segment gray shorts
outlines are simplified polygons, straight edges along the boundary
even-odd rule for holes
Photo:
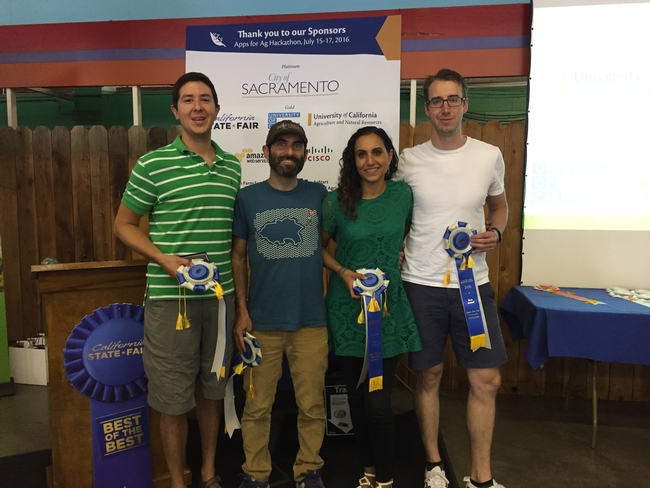
[[[462,367],[479,369],[497,367],[507,362],[507,356],[501,332],[497,310],[494,298],[494,292],[489,282],[478,287],[486,319],[492,349],[480,348],[474,353],[470,348],[470,340],[459,288],[436,287],[404,282],[404,287],[410,302],[418,328],[423,350],[409,354],[409,363],[416,371],[429,369],[443,362],[444,350],[449,334],[457,361]]]
[[[208,399],[216,400],[224,398],[226,380],[211,372],[216,347],[219,301],[215,299],[195,300],[187,300],[187,314],[191,324],[189,328],[181,330],[175,328],[179,309],[179,301],[159,300],[151,300],[147,297],[145,304],[143,360],[145,372],[148,378],[148,404],[159,412],[171,415],[181,415],[191,410],[195,405],[195,389],[200,387],[204,397]],[[233,343],[231,333],[235,319],[234,293],[224,297],[227,312],[226,317],[228,339],[226,364],[230,365]]]

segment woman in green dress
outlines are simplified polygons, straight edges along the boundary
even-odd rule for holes
[[[413,199],[407,183],[390,180],[397,169],[398,157],[391,140],[383,129],[370,126],[361,128],[352,136],[343,152],[338,189],[328,194],[323,203],[321,235],[324,249],[332,239],[337,245],[334,257],[326,249],[323,255],[324,265],[332,271],[328,288],[327,300],[331,343],[345,380],[357,447],[365,475],[358,481],[361,488],[392,487],[395,434],[391,398],[391,388],[399,357],[403,353],[421,350],[421,344],[411,309],[403,287],[399,269],[399,255],[411,218]],[[361,308],[360,296],[353,289],[355,279],[365,277],[355,271],[362,268],[379,268],[386,274],[389,284],[387,291],[387,315],[382,317],[383,388],[370,391],[368,377],[357,388],[366,352],[366,325],[357,323]]]

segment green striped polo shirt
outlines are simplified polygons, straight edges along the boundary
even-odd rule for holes
[[[140,158],[132,172],[121,202],[129,209],[141,215],[149,214],[149,238],[163,253],[181,256],[196,253],[206,252],[212,262],[217,264],[224,293],[229,294],[234,292],[234,286],[230,258],[232,235],[232,226],[235,198],[241,183],[241,164],[235,156],[224,151],[213,141],[216,154],[211,168],[201,156],[188,150],[179,136],[171,144],[150,152]],[[167,274],[157,263],[150,261],[146,279],[151,300],[179,300],[179,283]],[[214,291],[196,292],[187,291],[187,299],[201,299],[214,298]]]

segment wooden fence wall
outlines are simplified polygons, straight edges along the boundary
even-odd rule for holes
[[[79,125],[71,130],[61,127],[52,130],[42,127],[36,129],[0,127],[0,235],[2,239],[8,332],[10,342],[32,336],[41,330],[40,304],[29,268],[48,257],[54,257],[61,263],[139,258],[114,238],[112,231],[113,221],[130,172],[138,157],[173,140],[179,132],[178,126],[168,130],[158,127],[146,130],[141,127],[86,128]],[[507,165],[505,183],[510,212],[508,225],[500,245],[488,255],[491,282],[499,302],[511,287],[519,283],[521,267],[522,221],[524,169],[525,124],[517,122],[504,126],[497,122],[490,122],[483,126],[470,122],[464,124],[465,134],[500,147]],[[507,327],[502,326],[510,361],[502,368],[502,389],[504,393],[561,396],[569,377],[571,360],[553,357],[542,370],[533,371],[524,357],[525,342],[513,342]],[[603,363],[598,366],[598,398],[643,401],[650,401],[650,367]],[[426,121],[414,128],[407,123],[401,123],[399,150],[429,140],[432,128]],[[443,387],[448,389],[467,388],[467,380],[464,370],[456,365],[450,347],[446,355]],[[580,361],[574,388],[574,396],[591,396],[586,361]]]
[[[35,129],[0,127],[0,234],[2,238],[6,307],[9,342],[30,337],[41,331],[40,307],[35,282],[31,276],[31,266],[40,263],[44,258],[52,257],[63,263],[128,259],[135,256],[113,236],[112,228],[115,215],[130,172],[138,157],[173,140],[179,132],[178,126],[168,131],[158,126],[147,131],[141,127],[124,128],[115,126],[108,130],[98,125],[89,129],[78,126],[70,130],[60,126],[52,130],[41,126]]]

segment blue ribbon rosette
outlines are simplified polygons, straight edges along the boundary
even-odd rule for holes
[[[261,348],[258,342],[254,336],[247,332],[244,335],[245,350],[243,354],[238,352],[234,353],[233,356],[229,378],[226,388],[224,403],[225,429],[231,438],[236,429],[240,429],[241,425],[236,413],[235,405],[233,380],[235,376],[242,374],[246,368],[252,368],[260,365],[262,358]],[[250,369],[249,386],[248,396],[253,398],[254,394],[252,376],[252,369]]]
[[[382,343],[382,315],[387,315],[386,298],[387,288],[389,284],[385,273],[377,268],[362,268],[355,271],[364,275],[367,279],[355,279],[353,286],[354,291],[361,296],[362,310],[358,319],[359,324],[366,323],[366,347],[363,367],[357,387],[363,383],[367,375],[369,379],[369,392],[375,391],[383,388],[383,379],[382,362],[383,358]]]
[[[219,301],[218,332],[215,354],[211,371],[224,379],[226,375],[227,343],[228,336],[227,325],[227,309],[219,277],[219,271],[217,265],[205,259],[192,259],[192,266],[180,266],[176,273],[179,283],[179,312],[175,330],[182,330],[190,327],[190,322],[186,313],[186,301],[185,290],[190,290],[196,292],[202,292],[213,289],[216,297]],[[181,314],[181,290],[182,288],[185,307],[184,313]]]
[[[487,332],[485,317],[473,270],[473,260],[471,254],[474,249],[471,244],[471,236],[477,233],[468,223],[460,221],[447,228],[443,237],[445,241],[445,249],[449,256],[447,268],[443,284],[448,285],[450,281],[449,261],[453,259],[457,273],[460,292],[470,338],[470,348],[474,351],[481,347],[490,348],[489,336]]]

